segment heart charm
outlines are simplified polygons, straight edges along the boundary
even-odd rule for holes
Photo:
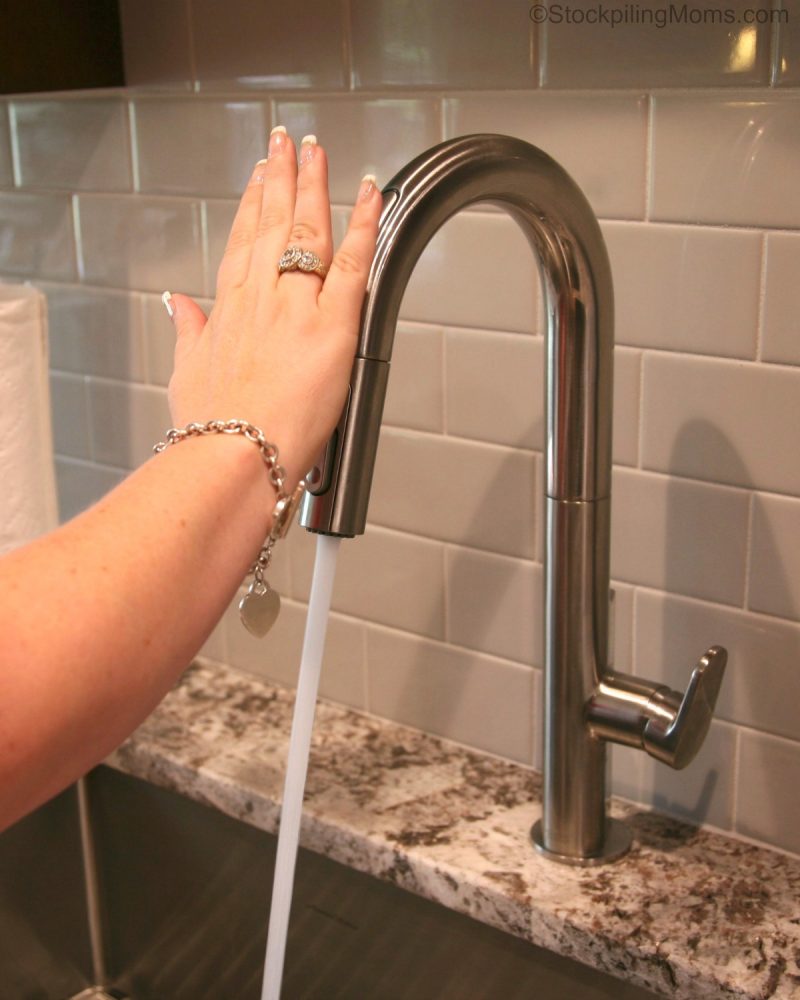
[[[241,620],[250,633],[260,638],[266,635],[275,623],[280,611],[280,595],[267,585],[265,591],[257,592],[255,582],[248,592],[241,600],[239,606]]]

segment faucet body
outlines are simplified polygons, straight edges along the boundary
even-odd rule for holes
[[[639,746],[675,767],[687,764],[705,736],[725,662],[725,650],[711,648],[695,672],[685,699],[666,688],[613,672],[609,663],[609,567],[613,354],[613,288],[608,257],[597,220],[579,188],[554,160],[528,143],[506,136],[473,134],[442,143],[413,160],[387,184],[377,246],[362,312],[362,325],[346,408],[330,443],[310,473],[300,521],[309,530],[348,537],[363,534],[399,306],[413,267],[432,236],[448,218],[469,205],[487,201],[505,209],[521,226],[538,264],[546,309],[546,381],[545,734],[543,816],[533,829],[534,844],[547,856],[569,864],[593,864],[622,855],[631,843],[624,826],[606,816],[606,742],[611,741]]]

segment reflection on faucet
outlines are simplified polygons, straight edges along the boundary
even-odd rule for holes
[[[555,160],[521,140],[501,135],[471,135],[441,143],[412,161],[386,185],[378,245],[362,314],[362,326],[347,404],[337,430],[309,476],[310,487],[301,512],[301,523],[312,531],[351,537],[364,531],[398,309],[410,275],[427,242],[447,219],[468,205],[486,201],[504,208],[524,231],[539,267],[546,307],[546,438],[545,737],[543,818],[533,829],[534,844],[544,855],[569,864],[595,864],[618,857],[631,846],[627,828],[606,816],[606,742],[637,746],[677,769],[690,763],[706,735],[726,662],[725,650],[713,646],[702,658],[683,697],[667,688],[614,672],[609,665],[609,564],[613,337],[613,295],[610,268],[599,226],[582,192]]]

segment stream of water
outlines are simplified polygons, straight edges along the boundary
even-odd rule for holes
[[[280,822],[261,1000],[279,1000],[280,996],[304,793],[317,695],[340,538],[318,535],[314,570],[298,680]]]

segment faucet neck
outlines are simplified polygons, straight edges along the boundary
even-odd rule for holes
[[[610,267],[599,226],[586,198],[564,170],[548,155],[519,139],[497,135],[468,135],[440,144],[410,162],[386,185],[379,238],[363,310],[358,357],[389,362],[399,308],[409,278],[425,246],[446,220],[469,205],[487,201],[505,209],[520,226],[529,241],[541,278],[546,311],[546,332],[549,358],[547,390],[547,494],[560,500],[593,500],[610,495],[611,439],[611,391],[613,355],[613,297]]]

